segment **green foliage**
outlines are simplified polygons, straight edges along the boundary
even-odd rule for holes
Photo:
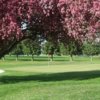
[[[61,56],[60,45],[58,45],[55,50],[55,54],[59,56]]]
[[[80,46],[77,42],[73,41],[68,42],[70,43],[64,45],[63,43],[60,43],[60,48],[61,54],[66,55],[71,55],[69,56],[78,55],[82,54],[82,46]]]
[[[61,42],[60,42],[57,44],[56,45],[51,42],[48,41],[44,44],[43,49],[43,50],[45,54],[49,54],[62,55],[67,55],[74,56],[72,55],[82,54],[82,50],[81,46],[78,45],[77,42],[73,41],[71,41],[67,44],[65,45]]]
[[[66,49],[63,43],[58,44],[60,45],[60,51],[61,55],[68,55],[68,52],[67,47]]]
[[[24,40],[23,42],[22,40],[23,51],[24,55],[30,55],[30,49],[28,45],[27,44],[28,41]]]
[[[16,55],[20,55],[23,54],[23,48],[21,43],[19,43],[19,44],[15,46],[15,47],[11,52],[10,54]]]
[[[86,43],[83,45],[83,54],[90,56],[97,55],[100,53],[100,45],[96,44]]]
[[[9,53],[12,54],[17,55],[21,54],[24,55],[22,54],[27,55],[40,55],[41,53],[41,44],[38,39],[34,40],[34,41],[30,39],[27,39],[23,41],[16,46],[12,51],[12,52]]]
[[[67,48],[69,55],[78,55],[82,54],[82,45],[81,45],[76,41],[71,41],[67,44]]]
[[[53,43],[48,41],[46,41],[46,43],[44,45],[43,50],[44,54],[48,54],[53,55],[55,50],[55,47]]]

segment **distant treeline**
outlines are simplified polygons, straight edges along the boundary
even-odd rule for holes
[[[59,43],[55,45],[54,43],[47,41],[42,41],[38,39],[37,39],[34,41],[30,39],[27,39],[23,41],[13,48],[13,50],[8,54],[11,55],[16,55],[17,60],[18,58],[18,56],[21,55],[31,55],[33,60],[34,60],[34,55],[35,55],[39,56],[40,54],[49,55],[49,56],[51,59],[52,61],[53,59],[53,55],[59,55],[57,56],[66,55],[70,55],[70,59],[73,60],[73,55],[84,55],[91,56],[91,57],[95,55],[99,55],[100,53],[100,43],[92,43],[86,42],[82,45],[78,45],[74,42],[71,41],[68,45],[64,45],[63,43]]]

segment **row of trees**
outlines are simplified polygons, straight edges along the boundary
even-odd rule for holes
[[[52,61],[53,59],[53,55],[59,55],[57,56],[66,55],[70,55],[70,61],[74,60],[73,59],[73,55],[86,55],[91,57],[91,62],[92,60],[92,56],[97,55],[99,55],[100,53],[100,43],[92,43],[92,44],[88,42],[83,42],[85,43],[81,46],[76,45],[74,41],[73,43],[71,40],[70,45],[69,43],[66,47],[63,43],[59,43],[55,46],[52,42],[48,41],[41,41],[38,39],[35,40],[35,41],[28,39],[27,39],[23,41],[16,46],[15,47],[9,54],[12,55],[16,55],[16,60],[17,60],[19,55],[25,55],[29,56],[30,55],[32,56],[32,60],[34,60],[34,55],[40,56],[39,55],[41,54],[48,55],[48,56]]]
[[[41,44],[39,40],[37,39],[34,41],[30,39],[25,39],[27,40],[24,40],[15,46],[9,54],[12,55],[16,55],[16,60],[18,60],[18,56],[21,55],[27,55],[27,56],[31,55],[32,56],[32,60],[34,60],[34,55],[40,55],[41,53]]]

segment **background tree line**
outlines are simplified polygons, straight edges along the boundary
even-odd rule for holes
[[[71,41],[71,42],[67,44],[69,45],[64,45],[64,44],[60,42],[56,45],[50,41],[42,40],[42,41],[38,38],[36,39],[34,40],[36,41],[34,41],[30,39],[26,39],[21,42],[13,48],[13,50],[8,54],[12,55],[16,55],[16,60],[18,60],[19,55],[21,55],[32,56],[32,60],[34,60],[34,55],[35,55],[39,56],[40,54],[44,55],[48,55],[49,60],[53,60],[53,55],[64,56],[62,55],[66,56],[64,55],[69,55],[70,59],[70,61],[73,61],[73,55],[83,55],[90,56],[91,62],[94,55],[99,55],[100,53],[100,43],[94,42],[92,43],[88,42],[84,42],[83,45],[80,46],[75,43],[75,41]]]

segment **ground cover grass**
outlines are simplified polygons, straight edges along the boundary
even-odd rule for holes
[[[99,57],[94,57],[94,58],[93,62],[90,62],[88,57],[75,57],[73,62],[69,62],[68,60],[64,60],[69,58],[61,57],[55,57],[54,60],[55,61],[49,62],[45,60],[43,62],[42,56],[38,62],[38,56],[35,61],[19,60],[20,61],[11,60],[11,58],[9,57],[4,61],[0,60],[0,69],[4,69],[5,71],[5,73],[0,74],[0,100],[100,100],[100,64]],[[28,59],[26,58],[20,58],[23,59]]]

